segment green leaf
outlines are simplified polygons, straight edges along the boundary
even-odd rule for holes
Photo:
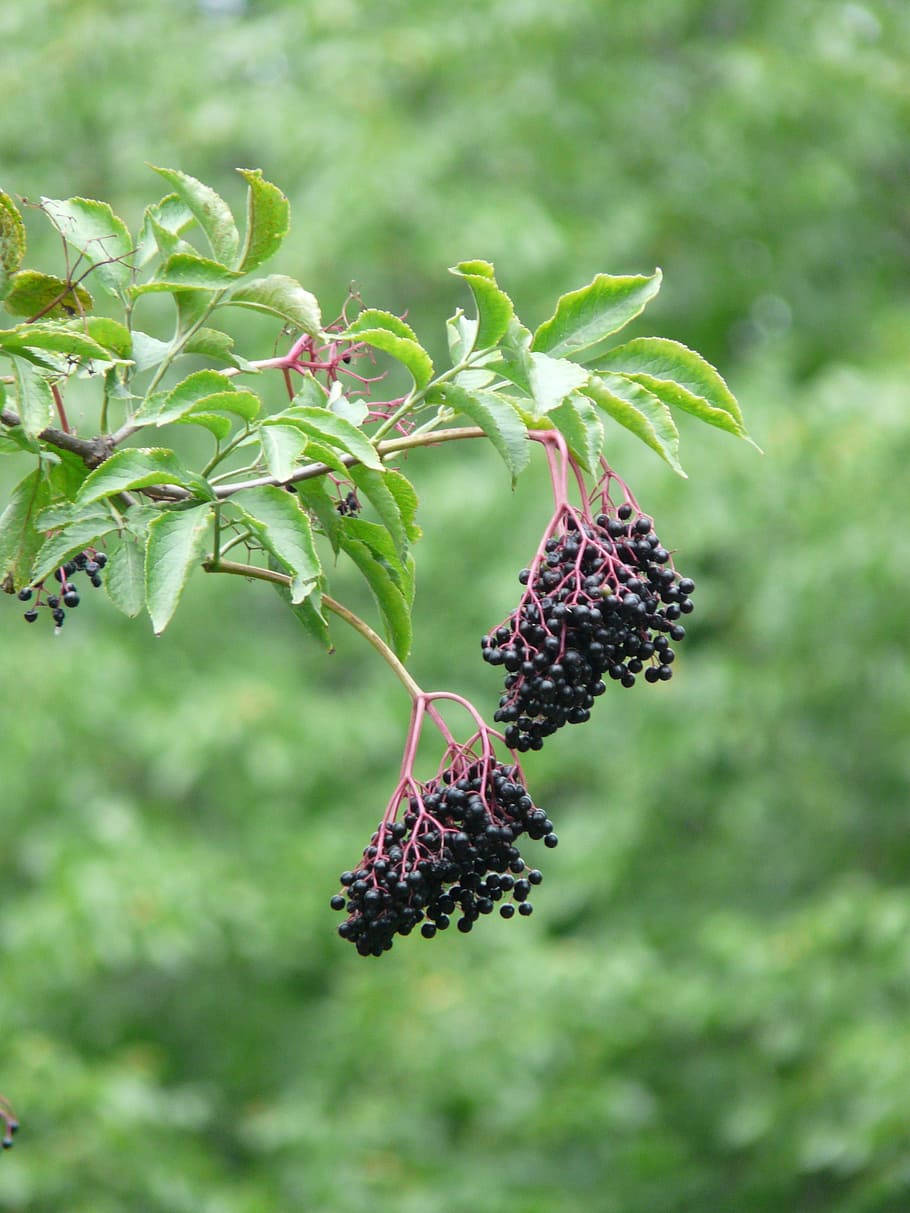
[[[35,455],[41,449],[35,439],[25,433],[20,425],[0,430],[0,452],[7,453],[16,453],[27,452]],[[5,404],[5,389],[0,383],[0,408]]]
[[[253,372],[257,369],[247,360],[233,353],[234,340],[226,332],[203,326],[184,344],[183,353],[188,355],[195,354],[223,360],[235,368]]]
[[[259,541],[291,576],[291,601],[296,604],[304,600],[314,589],[321,575],[321,566],[315,550],[309,518],[298,502],[296,495],[274,486],[264,486],[245,490],[233,496],[232,501],[242,512],[246,523]]]
[[[135,366],[134,368],[137,373],[159,365],[169,354],[172,345],[134,328],[132,332],[132,355]]]
[[[336,449],[311,439],[306,448],[309,460],[323,464],[337,473],[343,478],[347,478],[350,469],[343,461]]]
[[[461,308],[457,308],[455,314],[446,321],[446,328],[447,342],[451,361],[453,366],[461,361],[475,348],[478,321],[467,317]]]
[[[307,406],[299,406],[295,403],[281,415],[283,420],[289,420],[315,439],[336,447],[353,456],[367,467],[381,470],[382,463],[373,445],[362,431],[343,418],[332,413],[326,409]]]
[[[594,474],[604,445],[604,427],[596,409],[589,399],[579,395],[567,399],[549,414],[550,419],[565,437],[570,452],[587,472]]]
[[[402,660],[406,659],[410,650],[412,635],[410,613],[408,603],[398,583],[393,577],[386,562],[377,558],[372,549],[348,530],[346,526],[357,520],[343,518],[346,528],[339,533],[339,545],[357,566],[366,580],[377,604],[383,623],[386,636],[395,654]]]
[[[249,421],[256,417],[261,407],[260,398],[250,391],[237,389],[230,378],[218,371],[206,369],[194,372],[174,387],[163,400],[155,398],[149,400],[137,411],[136,420],[151,420],[159,427],[198,410],[204,412],[227,411]]]
[[[335,507],[335,499],[326,487],[324,476],[317,476],[310,480],[297,480],[294,484],[294,489],[303,504],[317,520],[334,551],[338,552],[338,532],[340,524],[340,516]]]
[[[230,209],[221,197],[212,189],[195,178],[179,170],[150,166],[165,179],[195,217],[206,236],[216,259],[224,265],[235,266],[240,246],[240,237]]]
[[[156,203],[147,207],[144,214],[143,226],[138,239],[135,265],[142,267],[158,254],[166,257],[177,251],[188,251],[189,247],[181,248],[184,243],[178,236],[195,222],[193,214],[177,194],[169,194]]]
[[[48,504],[49,487],[41,469],[36,467],[13,490],[6,508],[0,517],[0,580],[4,585],[11,583],[13,589],[18,590],[30,584],[29,577],[34,558],[43,541],[44,537],[35,524],[36,515]]]
[[[666,404],[683,410],[706,422],[740,437],[748,438],[742,415],[737,402],[717,370],[699,354],[678,342],[661,338],[639,338],[617,347],[598,359],[597,369],[615,372],[633,380],[650,391]]]
[[[601,376],[592,375],[584,392],[597,406],[633,433],[654,450],[682,477],[686,475],[678,461],[678,432],[668,408],[651,392],[621,376],[607,372]]]
[[[408,547],[408,539],[397,498],[388,485],[385,473],[366,468],[361,465],[356,465],[350,469],[349,475],[356,487],[371,503],[389,534],[399,557],[403,559]]]
[[[71,331],[83,333],[118,360],[129,360],[132,355],[132,335],[125,325],[113,319],[102,316],[87,316],[67,322],[66,327]]]
[[[434,369],[429,355],[419,343],[414,332],[404,321],[390,313],[375,309],[364,309],[340,337],[364,343],[389,354],[399,360],[410,372],[418,389],[425,387],[433,377]]]
[[[198,412],[194,412],[184,417],[178,418],[174,423],[178,425],[196,425],[206,429],[220,442],[227,438],[232,429],[232,424],[229,419],[219,414]]]
[[[211,515],[211,506],[206,504],[188,509],[176,509],[163,512],[149,524],[145,558],[146,603],[155,634],[160,635],[172,617],[190,572],[200,555]]]
[[[330,653],[334,652],[327,622],[322,612],[320,589],[314,588],[308,597],[299,603],[292,603],[289,587],[272,582],[273,587],[308,632],[318,644]]]
[[[22,270],[12,276],[4,303],[5,309],[14,315],[30,317],[41,314],[50,318],[68,318],[93,309],[93,299],[83,286],[72,286],[60,278],[31,270]]]
[[[413,601],[414,587],[413,566],[406,555],[401,555],[390,533],[384,526],[355,515],[340,516],[341,533],[355,539],[368,547],[376,560],[385,565],[390,575],[409,604]]]
[[[359,398],[350,399],[343,394],[340,383],[336,380],[333,384],[326,406],[331,412],[343,418],[358,428],[362,426],[369,413],[369,408],[365,401]]]
[[[527,429],[516,411],[508,401],[493,393],[482,390],[470,391],[452,383],[446,383],[441,389],[446,403],[469,418],[485,432],[504,461],[511,474],[513,484],[529,460]]]
[[[213,495],[210,487],[202,477],[183,466],[172,451],[159,448],[131,448],[118,451],[88,475],[76,497],[78,504],[86,504],[127,490],[160,485],[178,485],[210,500]]]
[[[646,305],[659,291],[662,275],[658,268],[651,276],[613,276],[599,273],[590,284],[560,298],[553,316],[539,327],[533,338],[532,349],[548,353],[555,357],[574,357],[585,350],[585,357],[580,361],[588,361],[599,353],[604,340],[641,313]]]
[[[295,328],[316,336],[321,330],[321,316],[319,306],[314,296],[292,278],[276,274],[251,281],[233,289],[220,306],[235,305],[274,315]]]
[[[514,308],[511,300],[496,283],[494,269],[491,263],[480,260],[462,262],[450,268],[450,272],[463,278],[469,286],[474,297],[478,315],[474,342],[464,353],[473,348],[482,349],[497,345],[505,334],[514,315]]]
[[[407,538],[412,541],[417,541],[422,535],[421,529],[416,522],[416,516],[419,503],[417,493],[410,481],[399,470],[387,468],[384,473],[384,481],[386,486],[395,498]]]
[[[37,554],[31,571],[30,578],[32,583],[38,582],[101,537],[117,529],[117,523],[108,512],[96,511],[91,515],[78,519],[53,535],[47,537]]]
[[[91,273],[109,294],[122,298],[130,281],[131,270],[124,260],[134,251],[128,228],[107,203],[78,197],[63,200],[41,198],[41,207],[67,242],[81,253],[89,263],[97,266]],[[79,272],[88,267],[78,265]]]
[[[17,410],[23,430],[31,437],[36,437],[55,420],[55,409],[51,387],[47,380],[35,366],[19,357],[11,357],[17,397]]]
[[[289,480],[299,465],[299,460],[309,441],[308,436],[298,427],[290,423],[267,421],[258,429],[263,455],[269,474],[282,482]]]
[[[0,299],[4,298],[7,291],[10,278],[20,269],[26,250],[26,230],[20,213],[12,198],[6,192],[0,191]]]
[[[39,349],[63,354],[75,358],[96,359],[102,361],[110,361],[110,353],[83,330],[54,322],[19,325],[9,330],[0,330],[0,349],[11,354],[21,354],[30,349]]]
[[[191,291],[205,291],[224,290],[234,285],[240,276],[238,272],[226,268],[216,261],[189,253],[175,253],[162,264],[153,280],[130,288],[130,295],[135,298],[150,293],[172,292],[176,290]]]
[[[126,534],[107,551],[108,558],[104,573],[104,586],[110,600],[117,608],[130,618],[136,617],[145,605],[145,556],[143,546],[130,534]]]
[[[289,230],[290,207],[287,198],[279,188],[264,179],[260,170],[237,169],[249,186],[247,205],[247,226],[245,239],[239,262],[239,268],[246,272],[256,268],[271,257],[280,246]]]

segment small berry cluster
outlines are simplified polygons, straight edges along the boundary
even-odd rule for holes
[[[355,491],[350,490],[344,498],[337,501],[335,507],[338,513],[342,516],[358,516],[362,507]]]
[[[522,570],[518,579],[526,588],[519,605],[504,622],[482,640],[482,657],[489,665],[503,665],[508,675],[494,720],[505,723],[505,743],[519,752],[541,749],[544,739],[566,724],[587,721],[595,698],[605,691],[604,675],[630,688],[642,670],[648,683],[669,680],[675,655],[670,643],[686,636],[679,617],[692,611],[693,580],[679,576],[647,517],[625,500],[615,509],[603,489],[604,512],[594,515],[560,504],[531,568]]]
[[[58,589],[48,593],[43,580],[30,587],[23,588],[18,594],[18,600],[32,604],[24,611],[24,619],[31,624],[37,620],[40,607],[47,607],[57,628],[62,626],[66,617],[65,608],[74,609],[80,604],[80,596],[76,587],[70,579],[79,572],[85,573],[94,589],[102,585],[101,571],[107,562],[106,554],[88,548],[54,571],[54,577],[60,584]]]
[[[515,843],[523,833],[554,848],[558,840],[547,814],[532,803],[517,764],[501,764],[492,755],[480,756],[465,750],[435,778],[421,784],[409,779],[389,808],[395,813],[399,805],[407,805],[402,821],[384,819],[365,851],[360,868],[340,875],[345,893],[332,897],[331,908],[348,912],[338,929],[340,935],[354,944],[361,955],[379,955],[391,948],[395,934],[407,936],[419,925],[422,936],[429,939],[450,926],[452,915],[458,912],[457,929],[469,933],[480,916],[490,914],[501,900],[500,915],[506,919],[533,912],[528,898],[532,886],[542,883],[542,873],[527,868]]]
[[[2,1137],[0,1137],[0,1147],[7,1149],[11,1148],[14,1143],[14,1137],[19,1127],[18,1121],[8,1102],[0,1095],[0,1127],[2,1127]]]

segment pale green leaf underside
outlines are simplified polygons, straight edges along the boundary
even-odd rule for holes
[[[657,453],[681,476],[686,476],[678,460],[679,436],[669,410],[655,395],[620,375],[606,373],[601,376],[592,375],[583,392],[595,405],[637,436]]]
[[[588,285],[561,297],[553,316],[539,327],[533,338],[532,349],[548,353],[555,357],[577,357],[583,353],[582,361],[588,361],[596,355],[605,339],[623,327],[641,312],[659,290],[662,276],[658,268],[651,276],[615,276],[600,274]]]
[[[275,486],[263,486],[242,491],[234,496],[233,503],[242,510],[245,521],[260,542],[291,576],[291,598],[294,603],[300,603],[314,589],[321,574],[321,566],[315,550],[310,522],[295,495]]]
[[[155,633],[160,634],[165,628],[173,615],[191,570],[200,556],[211,514],[211,507],[207,504],[183,510],[170,510],[162,513],[149,524],[145,560],[146,603]]]

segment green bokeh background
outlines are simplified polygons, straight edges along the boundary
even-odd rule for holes
[[[81,1213],[354,1213],[584,1213],[903,1212],[910,1206],[910,921],[908,578],[910,163],[910,10],[902,0],[648,0],[296,2],[7,0],[0,11],[0,185],[23,196],[101,196],[133,225],[159,189],[143,162],[180,166],[241,203],[234,166],[259,166],[291,196],[294,229],[274,268],[298,275],[332,316],[355,279],[368,302],[403,312],[439,354],[444,318],[465,300],[445,267],[464,257],[489,257],[528,325],[546,317],[557,294],[603,271],[665,271],[665,290],[633,332],[668,334],[700,349],[724,370],[766,455],[683,423],[684,482],[625,434],[610,435],[610,454],[698,584],[697,609],[672,683],[607,695],[587,728],[566,730],[526,763],[538,799],[558,821],[560,838],[528,922],[491,921],[468,938],[411,939],[375,963],[338,941],[327,899],[372,830],[395,780],[408,707],[399,687],[356,635],[336,634],[337,654],[320,655],[267,588],[195,579],[164,638],[92,596],[58,637],[3,607],[0,851],[0,1084],[24,1120],[16,1150],[0,1159],[0,1210]],[[494,453],[472,446],[414,454],[406,465],[422,496],[414,674],[494,707],[498,676],[480,663],[478,637],[515,602],[516,579],[547,517],[546,482],[537,461],[513,495]],[[337,595],[370,610],[353,577],[340,568]],[[55,246],[30,223],[36,260],[52,270]]]

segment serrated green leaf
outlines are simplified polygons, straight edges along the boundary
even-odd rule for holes
[[[314,589],[321,575],[321,566],[315,550],[309,518],[298,502],[296,495],[274,486],[264,486],[245,490],[233,496],[232,503],[241,510],[246,523],[259,541],[291,576],[291,599],[294,604],[302,602]]]
[[[111,318],[100,316],[87,316],[66,322],[67,329],[85,334],[105,351],[120,360],[130,359],[132,355],[132,335],[125,325]]]
[[[68,285],[63,279],[31,270],[22,270],[11,277],[4,305],[7,311],[14,315],[30,317],[40,315],[55,318],[68,318],[93,310],[93,300],[88,291],[80,285]]]
[[[288,199],[278,187],[264,179],[260,170],[237,169],[248,183],[247,226],[243,250],[240,255],[239,268],[246,272],[256,268],[271,257],[279,248],[289,229],[290,210]]]
[[[105,535],[117,529],[117,524],[110,514],[100,512],[73,522],[53,535],[47,537],[36,555],[30,576],[32,583],[38,582],[95,541]]]
[[[46,350],[76,358],[96,359],[100,361],[110,361],[110,353],[84,331],[54,322],[19,325],[12,329],[0,331],[0,349],[10,354],[21,354],[30,349]]]
[[[446,321],[446,331],[449,354],[453,366],[462,361],[475,348],[478,321],[467,317],[461,308],[457,308],[453,316]]]
[[[198,410],[204,412],[228,411],[248,421],[256,417],[261,407],[261,402],[255,394],[246,390],[238,390],[230,378],[218,371],[206,369],[194,372],[174,387],[162,401],[158,398],[147,400],[137,412],[135,419],[153,421],[159,427]]]
[[[157,203],[149,205],[145,210],[142,227],[137,242],[137,249],[134,259],[136,266],[141,268],[157,255],[166,257],[177,251],[184,242],[178,240],[180,234],[195,222],[195,217],[180,197],[176,194],[168,194]]]
[[[239,272],[226,268],[218,262],[195,254],[179,252],[167,258],[151,281],[131,287],[128,293],[134,298],[151,293],[165,293],[177,291],[223,291],[235,284],[240,276]]]
[[[408,549],[408,537],[397,499],[386,481],[386,473],[356,465],[350,469],[349,476],[356,487],[375,509],[383,525],[389,534],[399,558],[403,558]]]
[[[298,466],[298,462],[309,441],[308,436],[298,427],[289,423],[268,421],[259,428],[259,437],[266,466],[270,475],[282,482],[289,480]]]
[[[107,554],[108,559],[104,571],[104,587],[113,605],[130,618],[135,618],[145,606],[145,548],[131,534],[127,534],[109,548]]]
[[[496,394],[482,390],[470,391],[452,383],[446,383],[441,390],[445,402],[469,418],[485,432],[504,461],[511,475],[513,484],[520,473],[528,463],[529,455],[526,426],[510,403]]]
[[[111,518],[109,510],[104,506],[93,503],[87,506],[78,506],[70,501],[61,502],[57,501],[40,511],[35,520],[38,529],[45,532],[59,528],[64,528],[84,523],[91,525],[98,523],[102,524]]]
[[[207,429],[220,442],[227,438],[232,428],[232,422],[226,417],[214,413],[194,412],[184,417],[178,418],[174,423],[178,425],[195,425]]]
[[[202,327],[184,344],[183,353],[189,355],[195,354],[227,361],[232,367],[252,372],[257,370],[249,361],[233,353],[234,340],[227,333],[208,327]]]
[[[172,617],[190,572],[200,555],[211,515],[211,506],[207,504],[188,509],[164,511],[149,524],[145,558],[146,604],[156,636],[160,635]]]
[[[290,421],[317,440],[340,449],[356,458],[366,466],[381,471],[382,463],[373,445],[362,431],[343,418],[324,409],[297,405],[295,397],[295,403],[281,415],[283,420]]]
[[[77,504],[86,504],[127,490],[160,485],[179,485],[209,500],[213,495],[211,489],[203,478],[182,465],[172,450],[157,448],[131,448],[116,452],[87,476],[76,497]]]
[[[215,258],[224,265],[231,266],[235,265],[240,245],[240,237],[230,209],[221,197],[210,187],[182,171],[150,166],[164,178],[197,219],[210,244]]]
[[[276,274],[244,283],[235,289],[221,302],[221,306],[236,305],[278,316],[284,322],[312,335],[317,335],[321,328],[321,314],[316,298],[291,277]]]
[[[529,356],[529,382],[530,392],[535,406],[534,411],[536,416],[542,417],[558,406],[587,381],[588,372],[577,364],[562,358],[554,358],[542,353],[532,352]]]
[[[559,357],[576,357],[584,351],[583,361],[588,361],[601,351],[604,340],[638,315],[659,290],[662,276],[659,268],[650,276],[613,276],[599,273],[590,284],[560,297],[553,316],[539,327],[534,336],[531,349]]]
[[[668,408],[654,395],[646,389],[622,376],[607,372],[602,375],[592,375],[583,392],[601,409],[633,433],[654,450],[682,477],[686,475],[678,461],[678,432]]]
[[[699,354],[678,342],[661,338],[639,338],[617,347],[598,359],[597,369],[621,374],[642,385],[665,403],[690,413],[702,420],[740,437],[748,437],[739,406],[719,372]]]
[[[510,298],[496,283],[494,268],[491,263],[480,260],[462,262],[451,268],[450,272],[463,278],[469,286],[473,294],[478,314],[474,345],[470,348],[483,349],[497,345],[505,334],[514,315],[514,307]]]
[[[309,596],[299,603],[292,603],[289,587],[272,582],[273,587],[308,632],[318,644],[330,653],[334,652],[327,622],[322,612],[321,595],[318,587],[313,589]]]
[[[41,207],[67,242],[81,253],[90,264],[96,264],[92,274],[107,292],[122,299],[130,280],[130,267],[126,262],[133,250],[128,228],[107,203],[78,197],[63,200],[41,198]]]
[[[20,213],[13,200],[7,193],[0,191],[0,300],[5,297],[11,277],[20,269],[26,250],[26,230]]]
[[[587,472],[594,475],[604,442],[604,428],[596,409],[589,399],[582,396],[574,396],[566,400],[549,414],[550,419],[565,437],[570,452]]]
[[[334,471],[344,478],[348,476],[349,466],[343,462],[337,450],[311,438],[307,447],[308,459],[315,463],[321,463]]]
[[[294,482],[294,488],[305,508],[311,512],[317,520],[336,553],[338,549],[338,534],[340,523],[340,517],[336,508],[336,500],[326,487],[324,476]]]
[[[345,419],[357,428],[361,427],[369,414],[369,408],[365,401],[359,398],[351,399],[344,395],[339,382],[335,381],[328,399],[327,404],[329,411]]]
[[[52,424],[55,417],[54,402],[50,384],[36,367],[19,357],[11,357],[17,400],[17,410],[23,430],[31,437],[35,437]]]
[[[318,408],[327,408],[328,394],[326,390],[314,377],[310,372],[306,372],[301,379],[299,388],[294,398],[294,405]],[[274,414],[279,417],[282,414]]]
[[[419,502],[417,493],[410,481],[399,470],[386,468],[384,475],[385,484],[396,500],[403,525],[408,539],[413,542],[418,540],[422,534],[421,528],[416,524],[416,516]]]
[[[410,650],[412,635],[409,605],[398,583],[394,580],[387,563],[377,558],[369,546],[345,528],[339,535],[339,545],[358,567],[368,584],[378,607],[383,623],[386,636],[393,650],[400,660],[406,660]],[[358,520],[344,519],[344,523],[348,524]]]
[[[27,452],[35,455],[40,448],[38,443],[22,429],[21,424],[0,431],[0,449],[5,453],[16,453]],[[6,398],[4,386],[0,383],[0,407],[4,406]]]
[[[138,373],[159,365],[170,353],[171,345],[139,330],[133,329],[132,334],[132,357],[135,365],[134,369]]]
[[[44,535],[36,528],[35,518],[48,503],[49,487],[41,469],[37,468],[31,472],[13,489],[6,508],[0,517],[0,583],[11,582],[13,589],[18,590],[29,584],[30,571],[34,558],[44,539]]]
[[[402,363],[410,372],[418,389],[425,387],[433,377],[434,370],[431,358],[419,343],[412,329],[398,317],[378,309],[364,309],[341,336],[360,342],[387,353]]]

